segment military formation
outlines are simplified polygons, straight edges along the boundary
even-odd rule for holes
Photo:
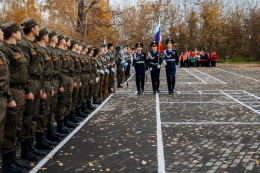
[[[92,47],[75,39],[40,26],[41,23],[32,18],[28,18],[23,21],[20,26],[15,22],[4,23],[0,25],[0,110],[0,139],[2,159],[2,171],[10,173],[13,172],[24,172],[32,166],[29,162],[25,163],[18,159],[16,152],[19,144],[21,147],[21,159],[32,162],[37,161],[48,154],[43,150],[51,150],[68,134],[96,108],[93,104],[101,104],[115,89],[115,74],[116,70],[115,66],[114,49],[114,44],[104,44]],[[22,38],[22,30],[24,35]],[[53,125],[57,124],[57,128]]]

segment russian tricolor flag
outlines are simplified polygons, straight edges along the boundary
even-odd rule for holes
[[[158,43],[158,51],[163,51],[162,38],[160,31],[160,20],[159,23],[157,27],[156,28],[155,32],[155,36],[154,40]]]

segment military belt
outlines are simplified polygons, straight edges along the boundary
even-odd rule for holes
[[[52,79],[57,80],[61,79],[60,78],[59,76],[52,76]]]
[[[143,61],[138,61],[135,63],[141,64],[142,63],[146,63]]]
[[[40,76],[34,75],[30,75],[29,79],[30,78],[32,80],[40,80]]]
[[[12,83],[9,84],[10,88],[23,90],[24,88],[24,86],[23,85],[15,84],[10,84]]]
[[[149,64],[154,65],[158,65],[158,63],[152,63],[152,62]]]
[[[175,59],[166,59],[166,61],[175,61]]]

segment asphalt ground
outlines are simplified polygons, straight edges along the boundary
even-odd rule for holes
[[[121,172],[125,173],[176,172],[190,173],[195,172],[203,173],[244,172],[260,172],[260,154],[259,130],[260,124],[259,118],[260,112],[260,64],[246,64],[234,65],[218,64],[218,68],[178,68],[177,74],[175,94],[171,95],[167,94],[166,76],[164,66],[161,70],[161,79],[160,94],[153,95],[151,85],[150,74],[148,74],[144,94],[136,95],[135,78],[134,74],[129,80],[128,89],[125,83],[123,89],[119,89],[113,94],[75,130],[40,162],[34,163],[31,172],[47,173],[96,172]]]

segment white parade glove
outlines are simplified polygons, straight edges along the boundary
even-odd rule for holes
[[[135,73],[135,69],[136,68],[132,67],[132,72]]]
[[[150,70],[151,71],[154,69],[151,67]]]
[[[101,71],[99,70],[97,70],[97,73]]]
[[[96,77],[96,83],[99,82],[99,77]]]
[[[113,68],[110,70],[115,73],[115,69]]]
[[[107,74],[109,74],[109,70],[107,69],[105,70]]]
[[[166,59],[165,61],[164,59],[164,64],[167,65]]]
[[[105,73],[103,69],[99,71],[102,72],[100,73],[104,75],[104,73]]]
[[[145,73],[146,75],[148,72],[148,70],[146,70]]]
[[[178,65],[174,66],[177,68],[178,68]]]
[[[122,62],[121,60],[121,64],[125,63],[124,59]]]
[[[157,68],[158,69],[162,68],[161,67],[158,63]]]
[[[124,71],[124,67],[123,66],[122,71]]]

